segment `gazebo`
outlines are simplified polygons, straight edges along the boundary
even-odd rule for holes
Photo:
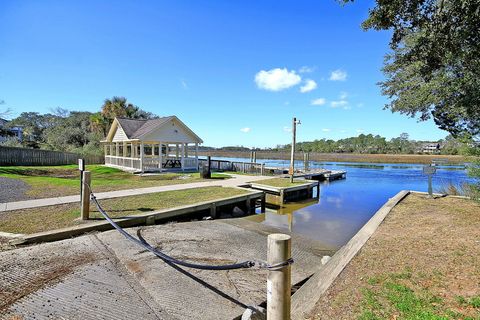
[[[119,168],[126,171],[135,172],[174,170],[198,170],[198,145],[204,141],[199,137],[179,119],[175,116],[169,116],[160,118],[145,120],[121,118],[115,118],[111,126],[106,139],[100,142],[104,145],[105,159],[105,165]],[[189,156],[189,151],[194,153],[193,157]]]

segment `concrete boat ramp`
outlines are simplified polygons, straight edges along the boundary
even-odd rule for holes
[[[0,252],[0,319],[7,319],[233,319],[241,316],[247,306],[258,305],[266,301],[266,270],[257,268],[222,271],[197,270],[169,265],[149,252],[129,241],[113,230],[55,242],[47,243]],[[227,264],[249,260],[266,260],[268,234],[279,232],[279,230],[240,218],[219,220],[177,223],[125,229],[135,237],[138,231],[153,246],[176,258],[203,264]],[[311,240],[292,235],[292,255],[295,261],[292,267],[292,284],[300,283],[320,268],[322,256],[332,254],[331,248]]]

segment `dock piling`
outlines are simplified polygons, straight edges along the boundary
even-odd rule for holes
[[[289,264],[281,268],[268,271],[267,286],[267,319],[272,320],[290,320],[291,298],[291,267]],[[268,248],[267,261],[269,265],[273,265],[285,262],[291,258],[291,236],[284,234],[270,234],[268,237]]]
[[[81,219],[83,220],[87,220],[89,219],[90,199],[90,191],[91,179],[91,175],[90,171],[82,171],[82,178],[81,199]]]

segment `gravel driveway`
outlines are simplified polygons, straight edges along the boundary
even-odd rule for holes
[[[26,200],[30,199],[25,193],[30,187],[24,182],[20,180],[12,179],[10,178],[0,177],[0,203],[7,202]]]

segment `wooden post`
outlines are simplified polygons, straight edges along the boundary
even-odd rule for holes
[[[265,163],[262,163],[261,166],[261,175],[263,176],[265,172]]]
[[[198,153],[198,143],[195,143],[195,153],[196,167],[197,171],[199,168]]]
[[[83,179],[81,198],[81,219],[83,220],[87,220],[89,219],[90,199],[90,190],[89,186],[91,185],[91,178],[90,171],[83,171],[82,174],[82,181]]]
[[[296,127],[297,121],[295,117],[294,116],[292,123],[292,141],[291,152],[290,167],[289,172],[291,176],[290,178],[290,182],[293,183],[294,175],[294,156],[295,152],[296,136]]]
[[[287,265],[280,269],[276,270],[269,270],[267,281],[267,320],[290,320],[291,292],[291,266]],[[291,236],[284,234],[270,234],[268,237],[268,248],[267,261],[269,265],[272,265],[284,262],[291,258]]]
[[[141,142],[140,149],[140,168],[142,175],[144,172],[144,168],[143,164],[144,160],[144,144],[145,143]]]
[[[181,163],[182,171],[184,171],[185,159],[185,145],[183,142],[181,145]]]
[[[210,206],[210,215],[212,219],[217,219],[217,210],[216,203],[212,203]]]
[[[251,212],[255,210],[252,210],[252,209],[251,200],[251,199],[247,197],[246,204],[246,208],[247,214],[251,214],[253,213]]]
[[[162,161],[163,163],[162,155],[163,157],[162,153],[163,145],[160,141],[159,146],[159,162],[158,167],[160,172],[162,172],[162,164],[163,166]]]
[[[264,191],[262,198],[261,199],[261,213],[265,213],[266,209],[265,211],[266,207],[266,196]]]
[[[78,162],[80,174],[80,198],[82,201],[83,187],[83,173],[85,170],[85,161],[82,157],[81,159],[78,159]]]

